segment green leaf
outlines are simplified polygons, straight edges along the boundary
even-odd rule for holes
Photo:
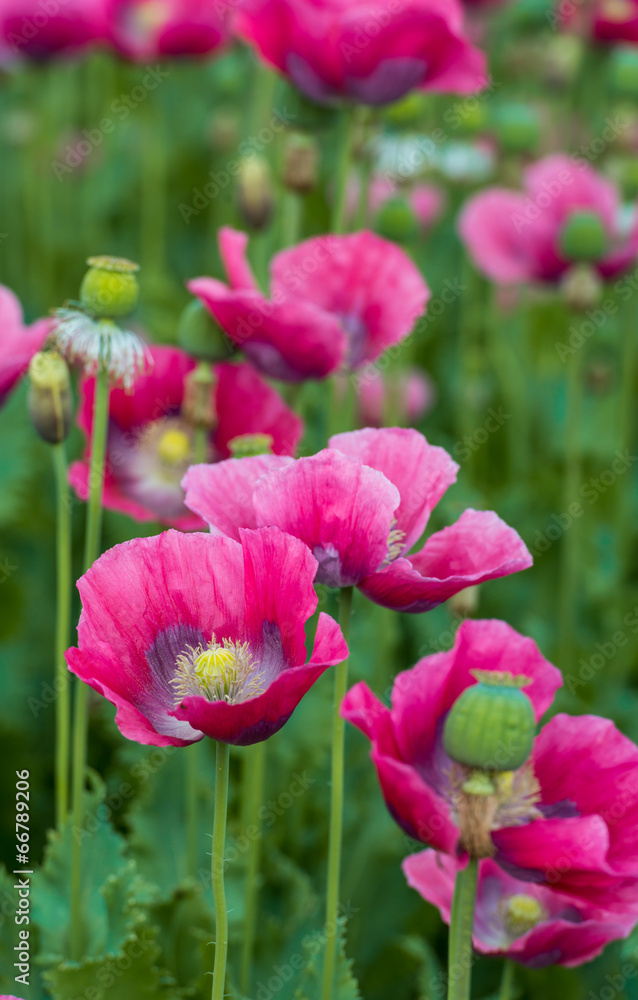
[[[322,980],[325,951],[325,930],[320,930],[305,936],[302,942],[302,952],[292,957],[287,965],[275,966],[275,974],[284,979],[286,968],[297,968],[302,963],[298,978],[291,983],[289,996],[297,1000],[320,1000],[322,992]],[[338,924],[337,960],[335,974],[335,985],[331,995],[333,1000],[360,1000],[361,995],[356,981],[352,973],[352,963],[345,955],[345,920],[339,919]]]

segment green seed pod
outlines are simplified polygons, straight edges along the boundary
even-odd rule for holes
[[[397,195],[387,200],[381,207],[377,213],[374,226],[376,231],[385,238],[395,242],[403,242],[415,237],[418,231],[418,226],[414,211],[403,196]]]
[[[112,319],[125,317],[134,309],[138,301],[139,289],[135,274],[139,269],[139,265],[125,259],[106,256],[88,258],[89,269],[83,280],[80,292],[80,298],[83,306],[96,317]]]
[[[493,117],[493,122],[497,137],[503,149],[507,152],[512,153],[533,152],[538,146],[541,131],[539,117],[535,109],[525,104],[512,104],[505,104],[496,110]]]
[[[45,350],[34,355],[29,366],[29,382],[28,405],[29,416],[38,434],[47,442],[57,444],[65,440],[70,431],[72,415],[70,381],[68,365],[62,356],[54,350]]]
[[[574,211],[569,217],[565,223],[560,234],[560,252],[566,259],[576,261],[595,261],[603,257],[607,249],[608,239],[601,218],[596,212],[583,209]]]
[[[533,744],[535,729],[535,719],[531,702],[521,689],[530,680],[506,672],[472,671],[479,683],[466,689],[455,702],[447,717],[444,728],[444,749],[453,760],[465,766],[491,772],[513,771],[521,767],[529,757]]]
[[[179,346],[190,355],[198,360],[214,362],[227,360],[236,350],[235,346],[230,342],[205,306],[196,298],[186,306],[181,315],[178,326],[177,339]]]
[[[237,436],[228,442],[228,447],[231,453],[232,457],[237,458],[249,457],[264,454],[272,454],[273,440],[272,435],[255,433]]]

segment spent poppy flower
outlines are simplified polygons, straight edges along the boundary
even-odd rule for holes
[[[503,284],[528,281],[557,282],[584,251],[603,278],[612,277],[626,269],[638,255],[638,213],[633,212],[628,221],[623,218],[618,190],[613,182],[598,174],[585,161],[562,154],[553,154],[533,164],[524,172],[524,193],[497,187],[483,190],[468,200],[460,216],[459,231],[477,268],[494,281]]]
[[[0,285],[0,406],[5,401],[9,393],[19,379],[27,370],[30,360],[41,348],[52,329],[52,322],[47,319],[42,319],[29,326],[24,325],[22,307],[14,293],[4,286]]]
[[[129,58],[137,60],[166,57],[199,56],[209,55],[228,41],[229,34],[219,13],[219,6],[207,0],[111,0],[108,9],[111,40],[117,50]]]
[[[46,7],[37,0],[0,0],[0,36],[5,46],[16,56],[22,56],[34,60],[42,60],[64,54],[72,55],[92,44],[105,41],[108,35],[105,0],[67,0],[63,3],[56,3]]]
[[[202,533],[186,534],[170,530],[158,536],[125,542],[106,552],[78,582],[83,607],[78,628],[78,647],[66,651],[69,669],[117,706],[116,723],[125,737],[144,744],[184,746],[208,736],[224,743],[246,746],[266,739],[283,726],[305,693],[327,668],[347,658],[347,645],[336,622],[323,612],[319,617],[313,653],[306,663],[305,626],[318,602],[312,585],[317,563],[302,543],[274,528],[239,532],[239,542]]]
[[[504,672],[529,681],[524,690],[537,722],[549,708],[563,677],[541,654],[533,641],[520,635],[503,621],[467,621],[459,627],[453,649],[426,657],[394,680],[391,709],[379,701],[364,682],[354,686],[345,697],[341,713],[372,741],[372,757],[387,806],[396,821],[409,836],[461,860],[468,838],[483,835],[498,866],[521,881],[546,885],[563,894],[621,913],[636,902],[638,870],[638,748],[607,720],[593,716],[571,717],[560,714],[551,719],[536,738],[528,762],[515,770],[499,771],[511,758],[511,749],[504,740],[492,760],[496,774],[486,830],[474,830],[471,812],[464,808],[467,770],[450,758],[444,747],[445,722],[461,695],[476,686],[476,672]]]
[[[186,378],[195,369],[195,362],[178,348],[153,346],[149,348],[153,366],[150,373],[138,377],[133,395],[116,388],[110,395],[108,437],[103,502],[105,507],[123,512],[139,521],[157,520],[185,530],[203,528],[203,522],[186,509],[180,482],[193,457],[194,431],[183,412]],[[293,454],[302,432],[302,421],[289,410],[274,389],[267,385],[249,365],[225,363],[213,366],[212,412],[215,425],[209,436],[209,450],[213,461],[230,456],[229,442],[238,437],[258,433],[270,436],[275,454]],[[89,439],[91,435],[95,379],[82,382],[78,423]],[[89,483],[89,455],[72,465],[69,474],[71,484],[82,499],[88,497]]]
[[[258,288],[246,258],[247,235],[224,227],[219,234],[220,249],[231,287],[211,278],[198,278],[187,283],[189,288],[206,306],[234,343],[241,347],[253,364],[268,375],[290,381],[326,377],[344,364],[351,370],[377,358],[384,350],[406,337],[424,310],[430,293],[417,268],[399,247],[367,231],[345,236],[325,236],[309,239],[274,256],[271,266],[271,300],[266,299]]]
[[[609,942],[625,937],[633,928],[638,916],[638,903],[628,907],[626,913],[613,914],[589,902],[565,895],[545,886],[522,881],[508,874],[491,859],[480,861],[474,921],[473,942],[478,952],[511,960],[534,969],[556,964],[573,967],[594,959]],[[408,883],[427,901],[438,907],[444,921],[449,924],[456,874],[462,866],[458,860],[430,849],[404,859],[402,867]]]
[[[531,557],[518,535],[493,513],[467,510],[456,524],[431,536],[421,553],[405,559],[404,555],[422,535],[433,507],[456,477],[458,466],[442,448],[431,446],[418,431],[403,428],[367,429],[332,437],[326,450],[276,467],[267,456],[260,464],[248,459],[232,460],[214,465],[191,466],[183,480],[187,506],[206,520],[212,530],[232,535],[241,527],[273,525],[305,541],[319,562],[317,581],[332,587],[358,586],[372,601],[399,611],[425,612],[470,585],[517,571],[531,565]]]
[[[244,0],[237,14],[236,30],[240,37],[251,43],[265,61],[285,75],[307,96],[321,104],[346,99],[369,105],[380,105],[397,100],[413,89],[461,94],[474,93],[486,83],[485,58],[464,36],[462,5],[455,0],[409,0],[399,3],[392,1],[379,7],[366,2],[347,0]]]

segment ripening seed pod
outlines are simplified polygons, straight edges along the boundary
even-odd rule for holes
[[[401,195],[396,195],[386,200],[377,213],[375,221],[375,230],[383,237],[389,240],[400,243],[415,237],[418,231],[418,226],[414,211],[406,198]]]
[[[80,292],[80,298],[83,306],[97,318],[117,319],[127,316],[136,306],[139,294],[138,282],[135,274],[139,269],[139,265],[126,259],[107,256],[96,256],[88,259],[89,269],[83,280]]]
[[[585,209],[580,209],[571,213],[561,231],[559,239],[560,252],[566,259],[578,262],[587,262],[599,260],[605,255],[608,243],[608,238],[601,219],[597,212]]]
[[[270,168],[267,160],[262,156],[254,154],[243,158],[240,162],[238,176],[238,206],[246,222],[255,229],[262,229],[267,225],[271,217],[274,203]]]
[[[72,415],[70,379],[68,366],[64,358],[56,350],[45,350],[35,354],[31,360],[28,372],[29,377],[28,410],[32,424],[42,439],[52,444],[58,444],[65,440],[70,431]]]
[[[271,435],[265,434],[255,433],[253,434],[246,434],[235,437],[228,442],[228,447],[233,458],[238,458],[251,457],[266,454],[273,454],[273,439]]]
[[[535,718],[531,702],[521,689],[530,679],[505,672],[472,670],[479,683],[465,689],[453,705],[447,717],[444,728],[444,747],[449,756],[459,764],[489,772],[514,771],[521,767],[529,757],[532,749],[535,730]]]

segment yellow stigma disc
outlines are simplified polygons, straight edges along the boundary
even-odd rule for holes
[[[191,451],[191,443],[187,434],[183,431],[177,428],[171,428],[162,434],[157,446],[157,450],[158,456],[163,463],[167,465],[178,465],[184,462],[190,457]]]

